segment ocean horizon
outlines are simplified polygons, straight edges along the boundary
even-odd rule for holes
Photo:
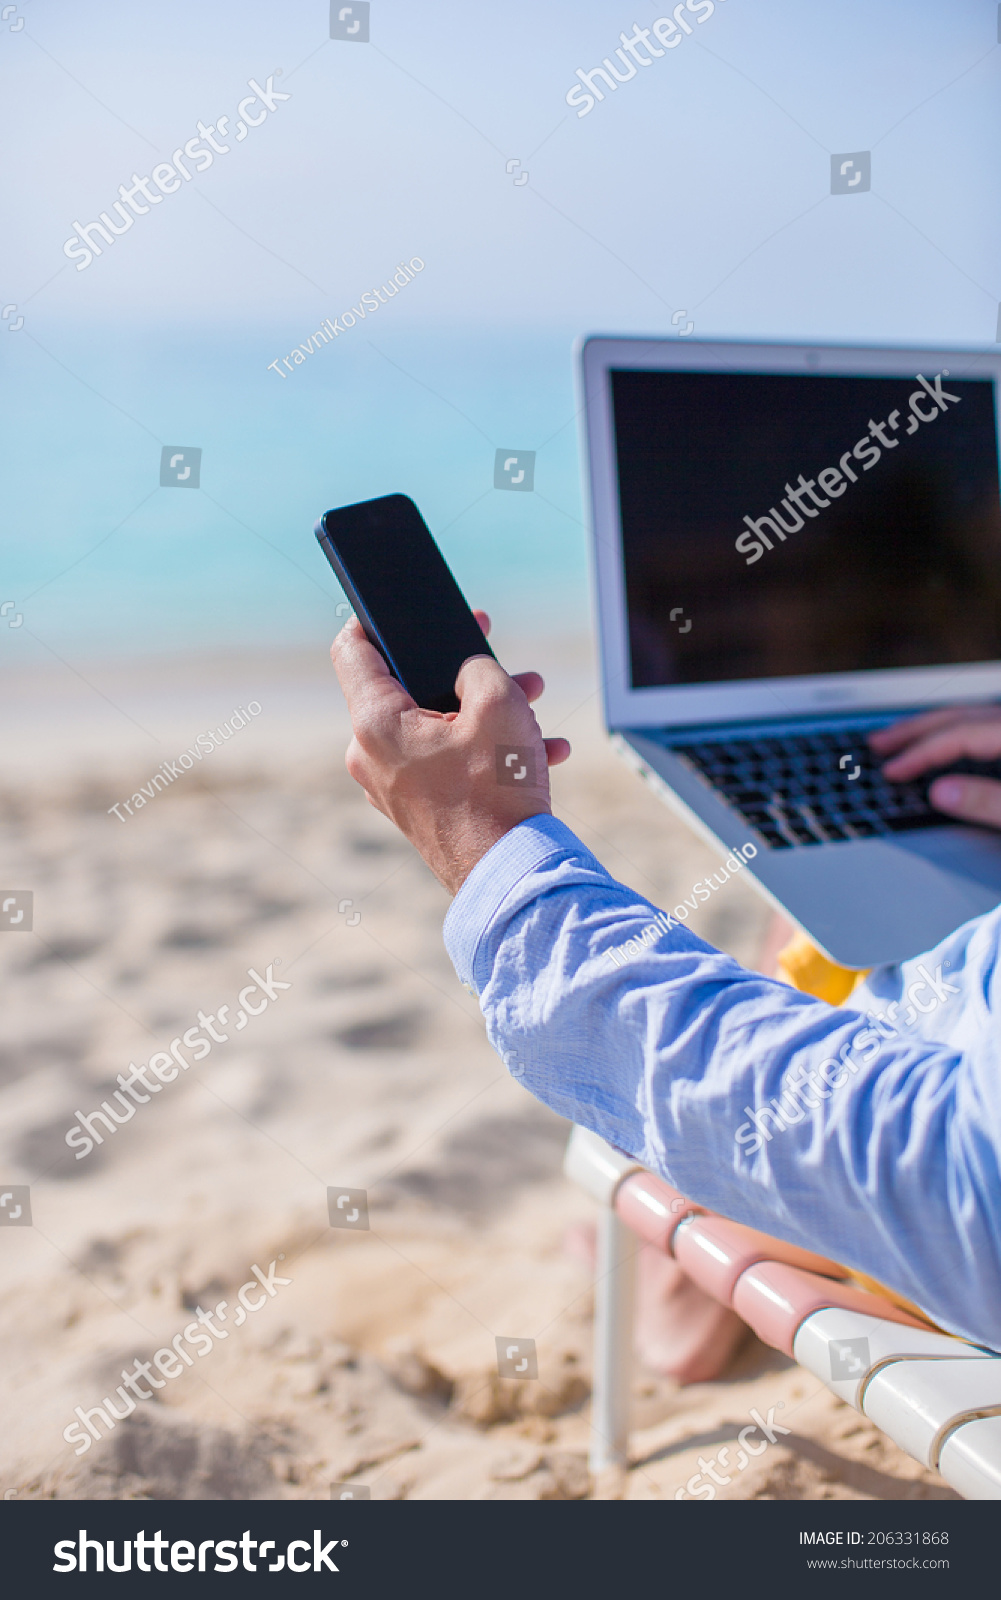
[[[246,645],[277,651],[326,641],[344,618],[343,595],[312,534],[317,516],[330,507],[397,491],[416,500],[471,603],[491,608],[515,632],[581,633],[590,627],[571,335],[531,329],[522,340],[506,331],[393,327],[393,303],[383,313],[316,348],[282,380],[267,364],[308,340],[316,329],[247,325],[174,329],[127,321],[107,326],[48,326],[30,341],[5,340],[8,378],[20,401],[8,414],[4,593],[31,634],[84,658],[209,652]],[[497,490],[492,479],[496,449],[537,452],[532,492]],[[167,446],[201,451],[199,487],[160,487],[161,450]],[[19,638],[0,626],[8,662]]]

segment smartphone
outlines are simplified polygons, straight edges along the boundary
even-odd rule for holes
[[[441,712],[459,710],[454,684],[463,662],[473,655],[494,655],[415,503],[404,494],[394,494],[325,512],[316,525],[315,534],[368,637],[396,677],[420,707]]]

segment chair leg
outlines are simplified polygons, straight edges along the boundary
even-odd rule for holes
[[[633,1329],[636,1283],[636,1264],[639,1242],[611,1207],[603,1207],[599,1219],[595,1293],[592,1422],[590,1465],[595,1474],[611,1466],[624,1467],[628,1465],[629,1419],[633,1357]]]

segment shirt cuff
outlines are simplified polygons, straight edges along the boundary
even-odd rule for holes
[[[479,997],[474,979],[477,951],[504,903],[521,881],[543,863],[561,856],[592,859],[590,852],[567,826],[548,814],[540,814],[525,820],[506,833],[478,862],[461,887],[446,916],[443,931],[446,948],[461,983],[472,995]]]

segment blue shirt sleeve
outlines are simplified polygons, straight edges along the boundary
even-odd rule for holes
[[[922,1307],[934,1321],[963,1336],[1001,1350],[1001,1180],[1001,1079],[996,1020],[999,911],[968,924],[924,957],[876,972],[838,1009],[742,968],[611,877],[569,829],[549,816],[522,822],[495,845],[470,874],[448,913],[444,939],[460,979],[479,996],[491,1042],[526,1088],[560,1114],[596,1132],[707,1207],[869,1274]]]

